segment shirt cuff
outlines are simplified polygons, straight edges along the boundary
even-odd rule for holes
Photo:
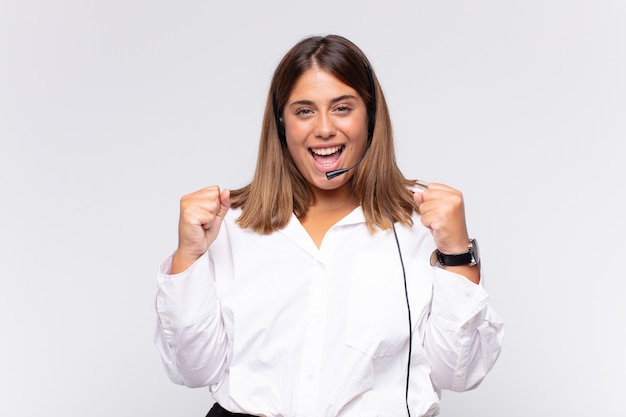
[[[450,272],[440,268],[434,268],[434,285],[432,307],[432,318],[440,328],[453,331],[472,332],[483,322],[487,306],[492,300],[481,285],[472,282],[462,275]]]
[[[215,313],[217,305],[215,283],[210,268],[208,252],[206,252],[186,270],[178,274],[170,275],[172,255],[165,259],[161,264],[157,280],[158,289],[156,299],[156,309],[163,328],[172,328],[183,329],[206,319]]]

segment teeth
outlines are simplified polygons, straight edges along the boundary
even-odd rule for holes
[[[339,151],[340,150],[342,146],[334,146],[336,147],[317,149],[311,149],[311,152],[317,155],[324,156],[332,154]]]

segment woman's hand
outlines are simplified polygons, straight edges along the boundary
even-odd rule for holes
[[[469,238],[466,223],[463,196],[461,192],[444,184],[430,183],[424,191],[414,192],[414,198],[420,210],[422,223],[431,230],[436,245],[440,252],[451,255],[464,253],[468,251]],[[461,265],[463,266],[446,267],[446,269],[463,275],[476,284],[480,281],[480,270],[478,266]]]
[[[170,274],[174,274],[184,271],[200,257],[217,237],[224,217],[230,207],[230,190],[222,190],[217,186],[211,186],[183,196],[180,201],[180,213],[178,229],[179,240],[177,249],[173,256]]]
[[[463,196],[461,192],[446,185],[442,184],[430,183],[427,189],[422,192],[415,192],[414,197],[421,213],[421,220],[424,225],[430,229],[438,249],[443,253],[448,254],[457,254],[466,252],[468,247],[469,239],[466,224],[465,217]]]
[[[420,210],[422,223],[431,230],[436,245],[440,252],[451,255],[464,253],[468,251],[469,238],[466,223],[463,196],[461,192],[444,184],[430,183],[424,191],[414,192],[414,198]],[[461,265],[463,266],[447,267],[446,269],[465,276],[473,282],[478,283],[480,279],[480,271],[478,266]]]

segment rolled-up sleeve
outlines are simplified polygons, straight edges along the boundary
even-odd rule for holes
[[[217,299],[215,282],[210,266],[208,254],[206,253],[181,274],[170,275],[171,257],[166,258],[161,265],[157,281],[156,307],[157,321],[155,336],[155,344],[161,355],[164,367],[170,379],[175,383],[191,387],[207,386],[217,382],[227,367],[228,338],[220,312],[220,307]]]
[[[490,306],[490,298],[482,286],[474,284],[464,277],[435,267],[432,307],[427,330],[424,341],[424,348],[432,366],[431,379],[436,388],[457,391],[467,391],[477,387],[494,365],[501,351],[503,336],[503,323]]]

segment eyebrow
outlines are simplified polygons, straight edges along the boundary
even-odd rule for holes
[[[357,97],[353,95],[349,94],[339,96],[330,100],[331,104],[334,104],[341,101],[349,99],[357,99]],[[316,104],[313,101],[304,99],[303,100],[299,100],[289,103],[288,106],[299,105],[312,105]]]

